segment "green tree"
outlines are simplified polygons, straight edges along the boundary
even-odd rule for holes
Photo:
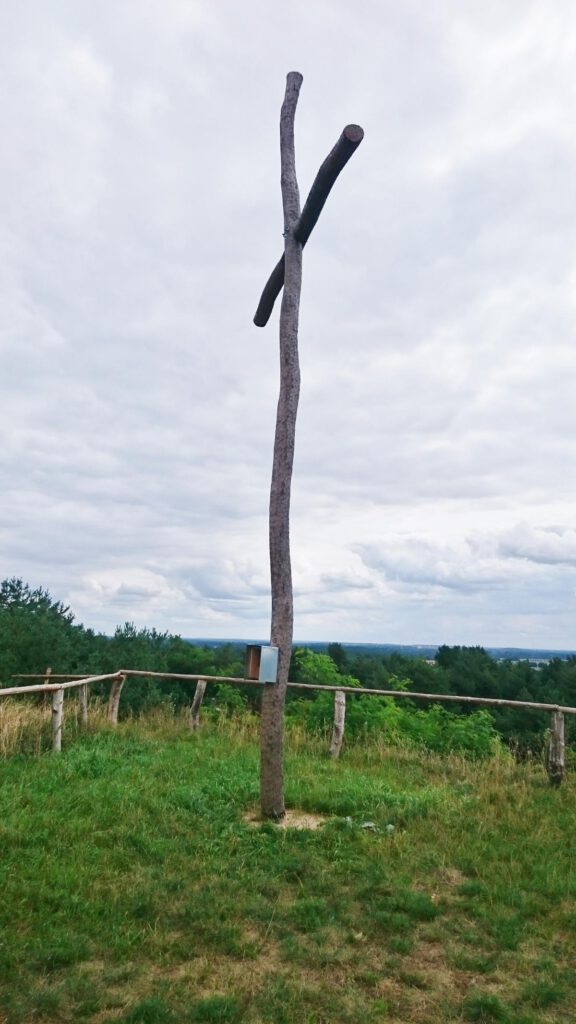
[[[41,587],[35,589],[15,576],[0,583],[0,678],[6,682],[14,673],[43,672],[50,665],[55,671],[70,672],[77,670],[84,632],[83,626],[74,625],[74,617],[70,609],[61,602],[53,600],[48,591]]]
[[[348,669],[349,663],[347,652],[341,643],[334,642],[329,644],[328,643],[327,654],[336,665],[338,669],[341,673],[345,673]]]

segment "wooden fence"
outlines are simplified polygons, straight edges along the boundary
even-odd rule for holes
[[[196,687],[189,714],[190,728],[197,729],[199,725],[201,704],[208,683],[256,686],[264,687],[268,684],[242,678],[124,669],[109,674],[75,676],[53,674],[49,668],[45,673],[14,675],[20,679],[44,679],[42,683],[0,689],[0,698],[35,693],[52,693],[52,734],[54,751],[60,752],[63,725],[64,691],[76,688],[79,692],[82,722],[86,724],[88,716],[88,688],[92,683],[112,682],[108,702],[108,718],[112,725],[117,725],[120,697],[125,680],[129,677],[151,677],[196,682]],[[334,722],[330,751],[331,757],[339,757],[345,730],[346,694],[381,696],[405,699],[497,707],[526,708],[551,713],[550,738],[547,767],[550,781],[558,786],[565,777],[565,714],[576,715],[576,708],[559,705],[503,699],[377,689],[358,687],[287,682],[290,688],[306,691],[334,692]]]

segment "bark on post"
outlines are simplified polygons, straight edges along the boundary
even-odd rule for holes
[[[82,727],[86,727],[88,723],[88,684],[84,684],[79,687],[78,692],[80,711],[80,719]]]
[[[334,697],[334,717],[333,730],[329,753],[332,758],[337,759],[340,753],[344,736],[346,705],[346,694],[340,690],[336,690]]]
[[[279,820],[285,815],[283,774],[284,707],[290,662],[293,631],[293,604],[289,530],[290,493],[294,453],[296,417],[299,397],[300,377],[298,354],[298,325],[302,264],[302,245],[294,238],[294,227],[300,215],[300,200],[295,166],[294,119],[302,78],[296,71],[288,74],[280,121],[281,185],[284,218],[285,260],[284,287],[280,318],[280,391],[277,412],[270,501],[269,532],[272,603],[271,626],[271,644],[279,648],[278,681],[263,688],[261,713],[261,810],[264,817]]]
[[[296,417],[299,397],[300,375],[298,356],[298,326],[302,268],[302,249],[315,225],[329,193],[338,175],[363,138],[363,129],[356,125],[348,125],[320,168],[302,214],[295,166],[294,121],[302,77],[298,72],[290,72],[287,77],[286,90],[280,118],[281,181],[284,222],[284,254],[265,287],[254,320],[257,326],[265,326],[277,295],[284,286],[280,318],[280,391],[277,413],[270,501],[269,533],[272,601],[271,642],[279,651],[277,682],[264,686],[262,700],[261,735],[261,810],[264,817],[278,819],[284,817],[283,764],[284,708],[293,636],[293,602],[289,534],[290,497],[294,450]]]
[[[54,752],[61,752],[64,699],[64,691],[61,687],[53,692],[52,703],[52,748]]]
[[[200,723],[200,711],[207,684],[205,680],[199,680],[196,685],[194,697],[190,708],[189,719],[190,729],[195,732],[199,727]]]
[[[117,726],[118,718],[119,703],[122,690],[126,677],[124,674],[120,674],[114,681],[110,693],[108,707],[108,719],[111,724]]]
[[[564,714],[559,711],[555,711],[552,715],[550,735],[550,740],[548,766],[548,773],[550,781],[553,785],[560,785],[564,779],[565,773],[565,723]]]
[[[301,245],[305,246],[324,206],[328,196],[339,174],[359,145],[365,133],[359,125],[351,124],[346,126],[336,144],[321,166],[317,174],[301,214],[294,228],[294,236]],[[272,312],[275,301],[283,287],[285,272],[285,257],[283,254],[265,285],[254,319],[255,325],[261,327],[266,325]]]

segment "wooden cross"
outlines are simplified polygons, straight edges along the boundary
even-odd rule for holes
[[[284,253],[266,283],[254,319],[256,325],[262,327],[267,324],[277,296],[283,288],[280,318],[280,390],[277,413],[270,501],[269,532],[272,603],[271,628],[271,644],[278,647],[279,654],[277,682],[264,687],[262,698],[261,734],[261,810],[264,817],[278,820],[284,816],[283,753],[284,707],[293,636],[293,601],[289,533],[290,496],[300,378],[298,355],[298,326],[302,265],[302,249],[308,240],[337,177],[362,140],[364,133],[359,125],[348,125],[319,169],[302,212],[295,166],[294,121],[302,77],[297,71],[287,75],[286,90],[280,118],[281,186],[284,217]]]

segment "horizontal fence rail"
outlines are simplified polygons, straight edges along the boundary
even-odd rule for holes
[[[59,690],[64,690],[76,688],[88,684],[116,679],[122,674],[118,672],[92,676],[84,676],[72,679],[68,675],[60,677],[51,674],[50,678],[62,678],[69,681],[60,683],[49,683],[33,685],[29,685],[0,689],[0,698],[10,696],[34,693],[53,692]],[[34,678],[45,677],[44,673],[40,674],[16,675],[12,678]]]
[[[517,708],[523,708],[576,715],[576,707],[564,706],[556,704],[530,702],[496,698],[475,697],[400,690],[377,689],[362,687],[301,683],[288,681],[289,688],[326,692],[340,692],[355,695],[371,695],[398,698],[448,702]],[[149,677],[222,684],[245,685],[255,687],[263,687],[271,684],[239,677],[213,676],[201,673],[197,674],[173,673],[141,670],[121,669],[114,673],[98,676],[77,676],[71,680],[71,674],[51,675],[52,679],[64,679],[69,681],[56,684],[44,684],[0,689],[0,697],[18,694],[48,692],[61,688],[66,689],[80,686],[84,684],[126,677]],[[31,673],[29,674],[15,674],[12,678],[44,678],[45,673]]]

